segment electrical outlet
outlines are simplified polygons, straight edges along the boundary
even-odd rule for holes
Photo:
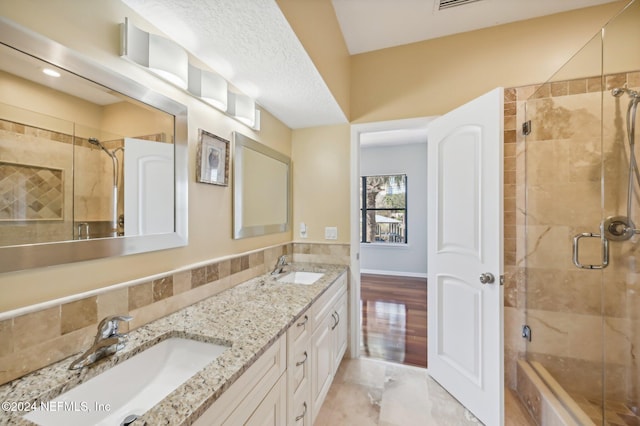
[[[304,222],[303,222],[301,223],[300,224],[300,237],[304,239],[305,238],[307,238],[307,232],[308,228]]]
[[[325,227],[325,239],[328,240],[337,240],[338,236],[338,231],[337,227]]]

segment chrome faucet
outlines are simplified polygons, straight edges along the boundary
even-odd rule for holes
[[[115,316],[108,316],[101,321],[98,326],[98,331],[91,347],[71,364],[69,368],[71,370],[80,369],[94,363],[103,358],[114,354],[125,346],[126,340],[126,334],[118,334],[119,322],[124,321],[131,321],[133,317],[122,315]]]
[[[282,273],[284,269],[284,266],[288,265],[287,264],[286,259],[286,255],[283,255],[279,257],[279,258],[274,269],[271,273],[272,275],[276,275]]]

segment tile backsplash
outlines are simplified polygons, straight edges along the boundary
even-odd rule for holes
[[[211,261],[207,263],[157,275],[147,280],[142,277],[129,286],[125,283],[98,290],[76,300],[58,304],[54,301],[29,313],[5,319],[0,322],[0,385],[85,350],[91,343],[95,335],[97,323],[105,316],[119,314],[130,314],[134,319],[121,327],[124,332],[144,325],[269,271],[273,268],[279,256],[287,254],[290,261],[349,265],[349,244],[330,244],[289,243]]]

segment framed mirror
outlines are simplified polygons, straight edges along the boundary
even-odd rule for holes
[[[234,213],[234,239],[243,238],[288,231],[290,226],[292,211],[291,168],[290,158],[244,135],[234,132],[233,137],[234,148],[233,175]]]
[[[0,272],[4,272],[106,257],[139,253],[187,245],[187,107],[88,60],[67,48],[1,17],[0,31]]]

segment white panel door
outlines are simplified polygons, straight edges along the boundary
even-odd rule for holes
[[[129,138],[125,138],[124,171],[124,224],[125,236],[169,233],[174,231],[174,145]]]
[[[503,344],[503,290],[501,283],[503,262],[503,88],[498,88],[433,121],[428,128],[428,236],[428,373],[485,424],[495,426],[504,425]],[[495,282],[482,284],[479,276],[486,273],[492,274]]]

